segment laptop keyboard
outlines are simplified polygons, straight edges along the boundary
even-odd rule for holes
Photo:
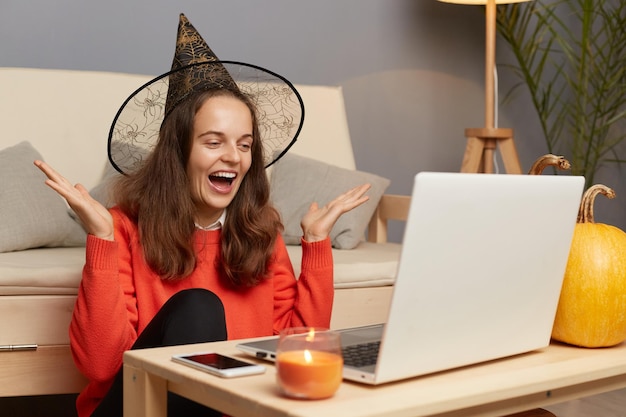
[[[353,367],[361,367],[374,365],[377,361],[380,344],[380,340],[375,342],[372,342],[352,345],[343,347],[342,351],[344,364]]]

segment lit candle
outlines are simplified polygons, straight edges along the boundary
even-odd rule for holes
[[[279,385],[285,394],[296,397],[312,399],[321,399],[333,396],[341,383],[342,377],[343,360],[341,356],[335,353],[305,349],[280,352],[277,357],[277,376]]]

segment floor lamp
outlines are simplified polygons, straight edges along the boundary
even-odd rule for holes
[[[530,0],[438,0],[447,3],[478,5],[485,5],[486,13],[485,84],[485,126],[481,128],[465,128],[465,135],[467,139],[467,144],[461,167],[461,172],[475,172],[494,173],[494,155],[496,148],[499,148],[506,172],[510,174],[521,174],[522,171],[513,138],[513,129],[495,127],[495,75],[496,13],[496,5],[500,4],[524,2]]]

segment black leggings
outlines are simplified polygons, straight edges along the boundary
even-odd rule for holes
[[[131,349],[137,349],[205,342],[222,341],[227,339],[224,310],[221,300],[212,292],[202,289],[189,289],[181,291],[170,298],[163,306],[140,335]],[[119,370],[112,386],[91,417],[123,417],[123,370]],[[202,416],[219,416],[223,414],[172,393],[168,392],[168,417],[187,416],[191,417]]]

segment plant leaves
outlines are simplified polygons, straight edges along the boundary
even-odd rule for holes
[[[530,2],[497,6],[497,29],[500,36],[510,48],[516,63],[506,65],[528,89],[547,145],[550,152],[566,155],[572,164],[572,174],[586,176],[587,186],[593,184],[595,172],[606,163],[623,163],[626,159],[624,146],[626,122],[626,0],[537,0]],[[505,97],[509,102],[512,92],[519,90],[521,84],[515,84]]]

